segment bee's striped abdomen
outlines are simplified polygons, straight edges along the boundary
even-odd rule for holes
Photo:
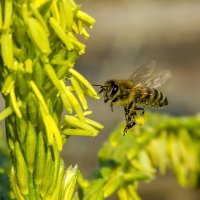
[[[141,103],[149,106],[156,107],[160,107],[164,106],[168,104],[168,101],[166,97],[162,92],[157,89],[151,88],[145,87],[147,88],[144,88],[138,92],[138,103]]]
[[[156,107],[160,107],[164,106],[168,104],[168,101],[165,95],[160,91],[156,89],[152,88],[151,91],[151,100],[150,100],[151,102],[151,106]]]

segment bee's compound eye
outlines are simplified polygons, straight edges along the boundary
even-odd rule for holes
[[[112,90],[111,95],[112,95],[116,94],[118,90],[118,86],[116,85],[114,85]]]

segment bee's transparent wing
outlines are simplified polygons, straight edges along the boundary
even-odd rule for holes
[[[155,61],[151,61],[150,63],[143,65],[137,69],[136,70],[129,78],[128,80],[130,80],[134,82],[135,83],[139,83],[137,84],[141,83],[145,82],[145,81],[150,78],[153,73],[156,65],[156,62]]]
[[[143,83],[146,87],[157,88],[164,84],[171,76],[171,72],[168,70],[160,70],[155,72],[148,78],[150,79],[148,79]]]
[[[155,71],[156,62],[155,61],[151,61],[151,62],[143,66],[142,66],[135,71],[129,79],[130,80],[137,84],[136,85],[135,87],[139,87],[139,86],[143,85],[147,87],[153,88],[157,88],[164,84],[171,76],[171,75],[170,71],[166,70],[163,70]]]

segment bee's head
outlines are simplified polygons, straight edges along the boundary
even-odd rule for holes
[[[118,86],[115,81],[116,80],[109,80],[107,81],[106,81],[104,85],[100,87],[100,89],[99,93],[102,93],[103,91],[104,95],[104,101],[105,103],[111,99],[113,98],[113,97],[117,92],[119,87]]]

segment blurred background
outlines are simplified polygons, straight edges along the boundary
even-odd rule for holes
[[[80,57],[76,65],[76,69],[82,73],[92,84],[102,84],[107,80],[111,78],[127,79],[137,67],[155,59],[158,68],[168,68],[172,73],[172,78],[162,87],[162,91],[166,94],[169,100],[169,106],[158,111],[175,115],[192,115],[199,112],[200,98],[200,94],[199,90],[200,84],[200,1],[196,0],[131,0],[76,0],[76,2],[82,5],[82,10],[88,13],[96,19],[96,23],[93,28],[89,32],[91,36],[86,42],[81,38],[86,45],[86,54]],[[98,137],[94,138],[84,137],[74,137],[70,138],[62,153],[64,159],[66,164],[78,164],[79,168],[85,176],[89,175],[92,170],[98,165],[97,154],[98,150],[108,138],[111,133],[123,119],[124,115],[123,108],[119,107],[114,107],[114,112],[111,112],[109,103],[105,105],[102,98],[98,101],[89,99],[89,109],[93,111],[92,118],[103,124],[105,127]],[[139,189],[139,193],[143,200],[173,200],[177,199],[188,200],[200,200],[200,192],[189,189],[184,189],[179,186],[171,173],[163,177],[160,176],[153,182],[142,184]],[[3,103],[1,103],[1,111],[3,108]]]
[[[169,99],[169,106],[158,111],[165,113],[169,113],[173,115],[191,115],[199,112],[200,92],[199,93],[200,81],[200,1],[196,0],[161,0],[103,0],[99,1],[91,0],[77,0],[76,2],[82,5],[82,9],[95,18],[96,22],[92,30],[89,31],[91,36],[86,42],[86,54],[80,57],[75,67],[93,84],[102,84],[107,80],[111,78],[127,79],[137,67],[155,59],[158,68],[168,68],[172,73],[172,78],[162,87],[162,91],[166,94]],[[123,119],[124,115],[123,108],[119,107],[114,107],[114,112],[111,112],[109,104],[104,104],[103,99],[97,101],[89,99],[89,109],[93,110],[93,118],[105,126],[104,130],[95,138],[74,137],[70,139],[63,152],[66,164],[74,163],[78,163],[80,169],[86,177],[98,164],[97,155],[98,150],[111,133]],[[184,189],[179,186],[170,172],[167,176],[161,177],[152,182],[142,184],[139,190],[143,200],[173,200],[177,199],[188,200],[200,200],[200,192],[189,189]]]

